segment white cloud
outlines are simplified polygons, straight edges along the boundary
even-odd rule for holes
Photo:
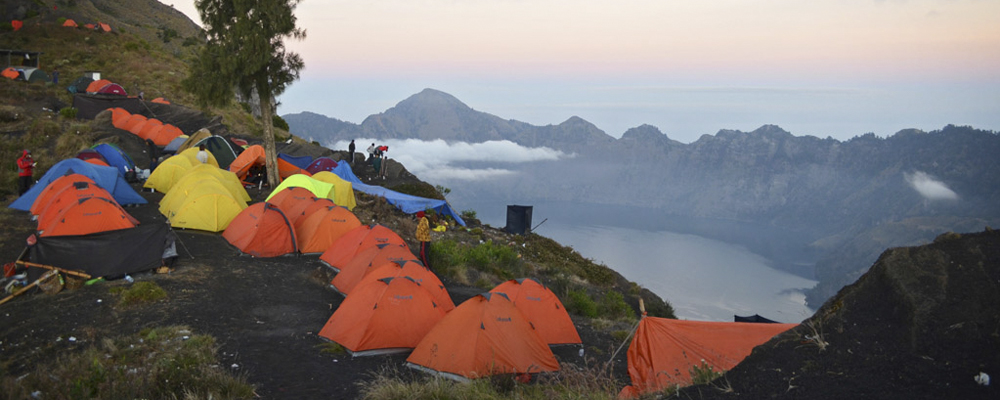
[[[929,200],[956,200],[960,197],[944,183],[934,179],[927,174],[921,171],[917,171],[913,174],[908,173],[904,174],[906,181],[919,193],[925,198]]]
[[[530,148],[508,141],[489,141],[481,143],[454,142],[450,143],[443,140],[426,141],[414,139],[397,139],[375,140],[369,138],[355,139],[356,151],[364,153],[371,143],[389,146],[387,156],[400,162],[412,173],[430,182],[453,180],[484,180],[514,174],[514,171],[493,165],[488,167],[474,168],[455,166],[454,163],[471,162],[483,162],[496,164],[559,160],[573,156],[556,150],[545,147]],[[338,141],[327,145],[332,149],[347,149],[348,141]]]

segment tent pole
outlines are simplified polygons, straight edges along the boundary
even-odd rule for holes
[[[191,253],[183,242],[180,237],[180,235],[175,234],[175,235],[177,242],[181,244],[181,245],[185,250],[188,254],[191,259],[194,259],[193,255]]]
[[[608,360],[607,365],[609,365],[624,346],[632,338],[636,331],[638,326],[639,322],[636,322],[634,326],[631,329],[629,335],[625,338],[623,342],[616,350],[612,355],[610,359]],[[640,320],[641,322],[641,317]]]

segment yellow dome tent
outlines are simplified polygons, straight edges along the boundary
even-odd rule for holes
[[[329,197],[338,205],[353,210],[356,206],[356,198],[353,190],[353,186],[351,182],[342,179],[334,173],[327,171],[320,171],[312,176],[313,179],[319,180],[333,185],[333,196]]]
[[[333,184],[318,180],[302,174],[297,174],[288,177],[272,191],[265,201],[270,200],[275,194],[288,187],[299,187],[307,189],[311,192],[318,198],[327,198],[333,200]]]
[[[143,186],[145,188],[154,189],[162,193],[168,193],[174,183],[184,176],[193,165],[192,161],[187,157],[176,155],[165,160],[156,167],[147,179]]]
[[[168,199],[165,215],[173,228],[194,229],[215,232],[223,231],[240,212],[247,207],[246,203],[235,199],[222,183],[215,179],[208,178],[189,181],[186,187],[179,186],[171,191],[178,191],[177,198]]]

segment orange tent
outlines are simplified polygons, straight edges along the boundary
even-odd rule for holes
[[[559,365],[547,344],[540,338],[531,325],[509,299],[503,293],[484,293],[469,299],[447,314],[422,340],[406,360],[409,367],[460,380],[480,378],[496,374],[511,373],[535,373],[559,370]]]
[[[293,222],[293,226],[301,226],[296,231],[298,242],[299,251],[304,254],[321,253],[327,249],[332,243],[351,230],[362,225],[357,217],[345,207],[335,206],[314,212],[300,224]]]
[[[62,176],[50,182],[35,199],[29,210],[30,214],[34,215],[38,215],[51,204],[55,196],[68,187],[73,187],[76,182],[83,182],[93,186],[97,187],[96,183],[90,178],[84,175],[74,173]]]
[[[369,271],[382,265],[389,262],[394,262],[398,264],[408,261],[419,262],[409,249],[405,246],[389,244],[385,244],[367,248],[359,253],[340,270],[331,282],[332,287],[342,294],[348,295],[351,291]]]
[[[184,133],[178,128],[171,124],[164,124],[157,130],[149,132],[146,138],[148,139],[152,139],[155,144],[162,147],[167,145],[174,139],[182,135]]]
[[[154,103],[165,104],[171,104],[171,103],[162,97],[159,97],[152,100],[150,101]]]
[[[141,125],[147,121],[147,117],[140,114],[132,114],[120,129],[127,130],[131,132],[138,126],[141,130]]]
[[[281,190],[270,198],[268,202],[275,205],[283,211],[293,225],[302,214],[303,210],[311,205],[315,201],[315,196],[310,190],[300,187],[288,187]],[[319,251],[321,252],[326,249],[325,248]]]
[[[119,129],[126,129],[125,127],[132,115],[129,111],[119,107],[115,107],[110,109],[112,113],[112,118],[113,126]]]
[[[302,224],[312,213],[323,210],[329,207],[335,207],[336,205],[332,200],[325,198],[315,198],[314,196],[312,203],[307,206],[303,211],[297,215],[287,215],[292,222],[296,232],[300,232],[303,229]],[[322,251],[326,251],[325,247]]]
[[[566,344],[582,344],[581,339],[571,319],[559,299],[552,291],[533,279],[525,278],[507,281],[495,287],[490,292],[507,294],[514,304],[533,325],[543,340],[549,345]]]
[[[78,25],[75,21],[71,19],[67,19],[62,25],[64,27],[78,27]]]
[[[101,79],[92,82],[89,84],[86,90],[87,93],[95,93],[105,86],[112,83],[111,81],[105,79]]]
[[[263,202],[254,204],[241,211],[231,222],[222,234],[224,238],[244,253],[257,257],[276,257],[297,251],[294,231],[291,225],[281,210],[270,203]]]
[[[50,197],[48,204],[39,208],[38,221],[39,226],[46,226],[50,224],[52,220],[57,219],[67,209],[76,206],[82,200],[93,197],[98,197],[106,199],[120,207],[111,194],[104,189],[95,184],[90,184],[86,182],[75,182],[70,185],[65,187],[61,190]],[[132,224],[138,223],[138,221],[131,219]]]
[[[256,165],[262,166],[265,165],[265,152],[263,147],[259,145],[253,145],[248,147],[230,164],[229,169],[232,172],[236,173],[241,180],[245,179],[250,168]]]
[[[11,23],[11,25],[13,29],[13,31],[17,31],[22,28],[23,25],[23,21],[17,20],[12,20]]]
[[[110,166],[109,164],[102,160],[98,158],[89,158],[83,161],[85,161],[85,162],[101,166]]]
[[[402,261],[401,263],[391,262],[370,269],[357,285],[359,287],[369,281],[394,277],[407,277],[418,283],[426,290],[432,294],[440,307],[441,307],[447,312],[455,308],[454,304],[444,285],[435,274],[419,262],[409,261]]]
[[[40,217],[38,229],[40,236],[58,236],[81,235],[135,227],[136,223],[134,219],[112,200],[100,197],[88,197],[80,200],[71,206],[65,209],[54,219],[43,221]]]
[[[359,356],[407,352],[416,346],[427,333],[446,315],[446,311],[437,304],[433,296],[418,283],[408,277],[390,278],[368,281],[363,285],[359,285],[352,295],[347,297],[325,324],[319,335],[342,345],[355,356]]]
[[[716,371],[725,371],[731,369],[751,353],[753,348],[768,341],[773,337],[798,325],[796,324],[769,324],[753,323],[692,321],[650,317],[645,317],[640,322],[628,351],[628,371],[633,385],[623,389],[622,395],[631,396],[665,389],[677,385],[685,386],[691,383],[690,369],[704,362]]]
[[[84,25],[85,28],[91,30],[95,29],[96,26],[94,24],[90,23],[89,23]]]
[[[320,260],[338,272],[359,252],[367,248],[380,244],[391,244],[406,245],[405,241],[397,234],[385,226],[379,225],[363,225],[347,233],[335,242],[320,256]]]
[[[312,174],[307,171],[296,166],[278,157],[277,164],[280,178],[284,179],[296,174],[300,174],[308,176],[312,176]]]
[[[14,80],[16,80],[20,75],[17,70],[12,67],[6,67],[0,74],[4,77]]]
[[[98,24],[103,31],[106,32],[110,32],[111,30],[111,28],[109,24],[99,22]]]
[[[138,125],[133,126],[129,131],[143,139],[149,138],[149,135],[153,133],[163,126],[163,122],[155,118],[149,118],[144,124]]]

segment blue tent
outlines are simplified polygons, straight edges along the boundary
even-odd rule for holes
[[[131,158],[114,145],[108,144],[99,144],[91,147],[96,151],[102,155],[109,165],[116,168],[119,173],[123,175],[127,172],[136,168],[135,164]]]
[[[77,173],[91,178],[102,188],[108,191],[120,205],[139,204],[144,204],[148,202],[130,187],[122,175],[117,172],[116,168],[95,165],[76,158],[71,158],[59,162],[49,169],[41,179],[27,192],[10,204],[9,208],[25,211],[29,210],[37,197],[49,183],[60,177],[68,174]]]
[[[459,225],[466,226],[465,222],[451,207],[445,200],[431,199],[414,196],[393,191],[380,186],[369,185],[362,182],[354,175],[348,163],[342,162],[335,167],[332,172],[341,178],[352,183],[353,189],[361,191],[368,194],[384,197],[388,203],[392,204],[405,213],[411,214],[429,209],[432,209],[439,214],[451,216]]]
[[[318,157],[310,163],[306,169],[306,171],[312,174],[315,174],[322,171],[328,171],[332,172],[339,162],[327,157]]]
[[[278,158],[282,159],[287,162],[301,169],[306,170],[310,164],[314,159],[310,156],[293,156],[282,153],[278,153]]]

